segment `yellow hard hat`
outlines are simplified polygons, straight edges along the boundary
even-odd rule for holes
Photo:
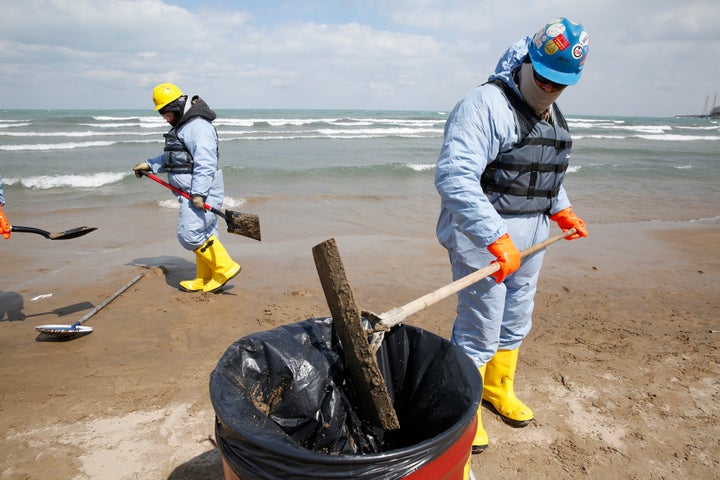
[[[157,111],[184,95],[178,86],[170,83],[164,83],[156,86],[153,90],[153,101],[155,105],[155,110]]]

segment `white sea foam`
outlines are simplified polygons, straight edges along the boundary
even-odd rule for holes
[[[34,138],[41,137],[66,137],[70,138],[79,137],[108,136],[108,135],[119,136],[142,136],[157,135],[157,132],[145,132],[129,131],[113,132],[110,134],[106,132],[89,131],[72,131],[68,132],[60,131],[47,132],[29,131],[16,132],[0,131],[0,136],[15,137],[30,137]]]
[[[179,209],[179,204],[177,200],[178,199],[167,199],[156,202],[159,204],[157,205],[161,207],[161,208],[174,209]]]
[[[223,210],[226,209],[238,208],[247,203],[246,199],[236,199],[232,197],[226,196],[223,203],[222,208]],[[161,208],[174,209],[179,209],[179,202],[175,199],[165,199],[157,202]]]
[[[110,146],[118,143],[114,141],[94,141],[92,142],[73,142],[54,144],[33,144],[11,145],[0,145],[0,150],[11,151],[30,151],[53,150],[68,150],[82,148],[101,147]]]
[[[232,198],[234,197],[225,196],[223,204],[223,209],[228,208],[235,208],[240,207],[246,204],[247,200],[242,198],[240,199]]]
[[[296,119],[284,118],[218,118],[212,123],[216,126],[256,127],[262,125],[270,127],[281,127],[285,126],[300,127],[308,125],[326,124],[334,126],[360,126],[383,125],[396,125],[412,127],[430,127],[440,125],[444,125],[444,120],[432,119],[371,118],[364,118],[342,117],[340,118],[300,118]]]
[[[332,138],[343,138],[359,136],[369,137],[400,136],[427,136],[427,134],[442,134],[442,129],[436,128],[418,128],[396,127],[388,127],[384,128],[350,129],[317,129],[319,133]]]
[[[629,133],[628,135],[611,135],[597,134],[573,135],[573,140],[576,141],[584,139],[611,140],[618,140],[632,138],[640,138],[646,140],[671,141],[691,141],[706,140],[713,141],[720,140],[720,136],[703,136],[689,135],[667,134],[636,134],[634,135]]]
[[[573,141],[575,141],[587,138],[596,139],[621,139],[628,138],[628,136],[622,135],[605,135],[594,134],[590,135],[572,135]]]
[[[82,123],[78,124],[79,126],[95,128],[103,129],[110,130],[108,129],[123,128],[133,127],[148,128],[162,128],[168,126],[164,122],[163,124],[159,123],[155,124],[143,123],[133,122],[135,123],[109,123],[105,124],[89,123]],[[100,132],[103,134],[107,134],[107,132]],[[112,134],[116,134],[118,132],[111,132]],[[134,133],[140,133],[139,131]]]
[[[138,120],[141,118],[138,116],[119,117],[113,116],[93,116],[92,118],[99,121],[123,121]]]
[[[56,188],[96,188],[121,181],[126,176],[132,175],[132,173],[115,173],[105,172],[96,174],[82,175],[36,176],[19,179],[19,183],[25,187],[38,190],[44,190]],[[18,179],[12,179],[13,183],[17,183]]]
[[[414,138],[428,138],[427,133],[417,130],[410,130],[389,132],[389,129],[376,129],[375,131],[351,130],[345,131],[328,129],[326,130],[319,130],[315,133],[305,132],[296,133],[288,132],[281,133],[277,132],[268,133],[263,135],[256,131],[249,135],[244,132],[235,131],[221,132],[220,142],[224,142],[236,140],[285,140],[308,139],[335,139],[342,140],[365,139],[370,139],[391,137]],[[441,137],[442,131],[438,130],[434,133]]]
[[[411,169],[415,171],[421,172],[424,171],[433,170],[436,168],[435,164],[408,164],[407,166]]]
[[[717,131],[720,130],[720,125],[714,124],[716,125],[698,126],[680,126],[676,127],[677,129],[682,130],[713,130]]]
[[[720,136],[690,136],[686,135],[666,134],[661,135],[636,135],[636,137],[648,140],[678,141],[696,141],[700,140],[707,141],[713,141],[720,140]]]
[[[46,137],[86,137],[98,135],[98,133],[90,131],[62,132],[47,132],[25,131],[0,131],[0,136],[13,137],[30,137],[35,138],[43,136]]]
[[[663,133],[667,131],[672,130],[673,127],[668,125],[618,125],[609,127],[611,126],[605,127],[611,129],[616,129],[635,132],[648,133]]]
[[[268,127],[289,126],[301,126],[316,123],[328,123],[333,121],[335,119],[314,119],[310,118],[300,119],[270,118],[218,118],[213,123],[217,126],[240,126],[251,127],[261,125],[267,125]]]

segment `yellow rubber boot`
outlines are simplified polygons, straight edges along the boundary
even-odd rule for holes
[[[516,427],[524,427],[535,418],[532,410],[517,398],[514,392],[514,378],[517,364],[519,349],[513,350],[498,350],[495,355],[486,366],[486,374],[484,381],[482,398],[484,403],[497,413],[507,424]]]
[[[196,277],[192,280],[185,280],[180,282],[179,285],[180,289],[189,292],[199,291],[202,290],[206,283],[210,281],[212,277],[212,272],[209,265],[205,260],[203,256],[198,253],[199,248],[194,251],[196,255]]]
[[[482,402],[479,403],[477,411],[477,430],[472,445],[472,453],[475,454],[480,453],[487,449],[489,442],[487,433],[483,426],[481,416]],[[485,380],[486,364],[478,368],[482,379]]]
[[[205,292],[215,293],[221,290],[226,283],[228,281],[240,272],[241,267],[238,263],[234,262],[222,244],[216,236],[212,235],[204,245],[196,250],[196,251],[208,265],[211,272],[211,279],[205,283],[202,289]]]
[[[463,480],[469,480],[472,478],[470,477],[471,471],[471,465],[472,455],[470,455],[464,467],[463,474]],[[473,474],[473,479],[475,478]]]

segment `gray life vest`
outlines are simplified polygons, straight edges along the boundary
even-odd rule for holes
[[[495,85],[502,90],[513,109],[518,127],[518,143],[508,151],[499,153],[496,159],[487,166],[481,177],[481,187],[498,213],[505,214],[523,214],[549,212],[552,201],[558,194],[567,170],[572,142],[566,120],[555,104],[552,105],[554,125],[542,119],[509,87],[502,82],[496,81]]]
[[[192,120],[199,117],[211,123],[215,120],[216,115],[200,97],[196,96],[192,100],[192,106],[182,117],[176,126],[171,129],[168,133],[164,134],[165,142],[162,167],[168,172],[177,174],[193,172],[194,161],[191,153],[179,137],[180,130],[188,123]],[[216,153],[219,159],[219,150]]]
[[[192,155],[178,136],[178,128],[172,128],[168,133],[164,134],[165,144],[163,155],[163,161],[162,166],[167,172],[180,174],[181,173],[192,173],[194,164]]]

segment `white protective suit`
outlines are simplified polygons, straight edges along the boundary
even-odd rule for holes
[[[548,212],[517,215],[499,215],[481,188],[481,174],[500,152],[511,150],[518,142],[518,131],[513,110],[500,89],[491,84],[484,84],[470,91],[455,106],[446,123],[442,148],[436,167],[435,186],[441,198],[441,210],[436,231],[439,241],[448,250],[454,279],[461,278],[496,260],[486,247],[508,232],[516,247],[522,250],[548,238],[549,222]],[[499,284],[490,276],[458,293],[457,316],[454,325],[451,340],[465,351],[479,367],[489,362],[498,349],[515,350],[529,333],[537,282],[544,254],[540,252],[523,259],[520,269]],[[526,37],[509,48],[498,62],[495,73],[487,80],[499,80],[509,85],[520,95],[512,73],[520,67],[527,54],[531,37]],[[561,186],[558,195],[553,199],[549,214],[554,214],[570,206],[565,190]]]
[[[224,198],[224,181],[222,171],[218,166],[218,139],[216,130],[208,120],[202,117],[195,117],[179,129],[178,136],[192,156],[194,164],[193,173],[168,173],[168,182],[175,187],[192,195],[201,195],[205,197],[205,203],[217,209],[221,209]],[[203,245],[211,236],[218,234],[217,228],[218,220],[214,213],[193,207],[192,202],[181,196],[176,194],[180,207],[177,225],[177,237],[181,245],[188,250],[194,250]],[[163,172],[163,155],[146,160],[154,173]]]

